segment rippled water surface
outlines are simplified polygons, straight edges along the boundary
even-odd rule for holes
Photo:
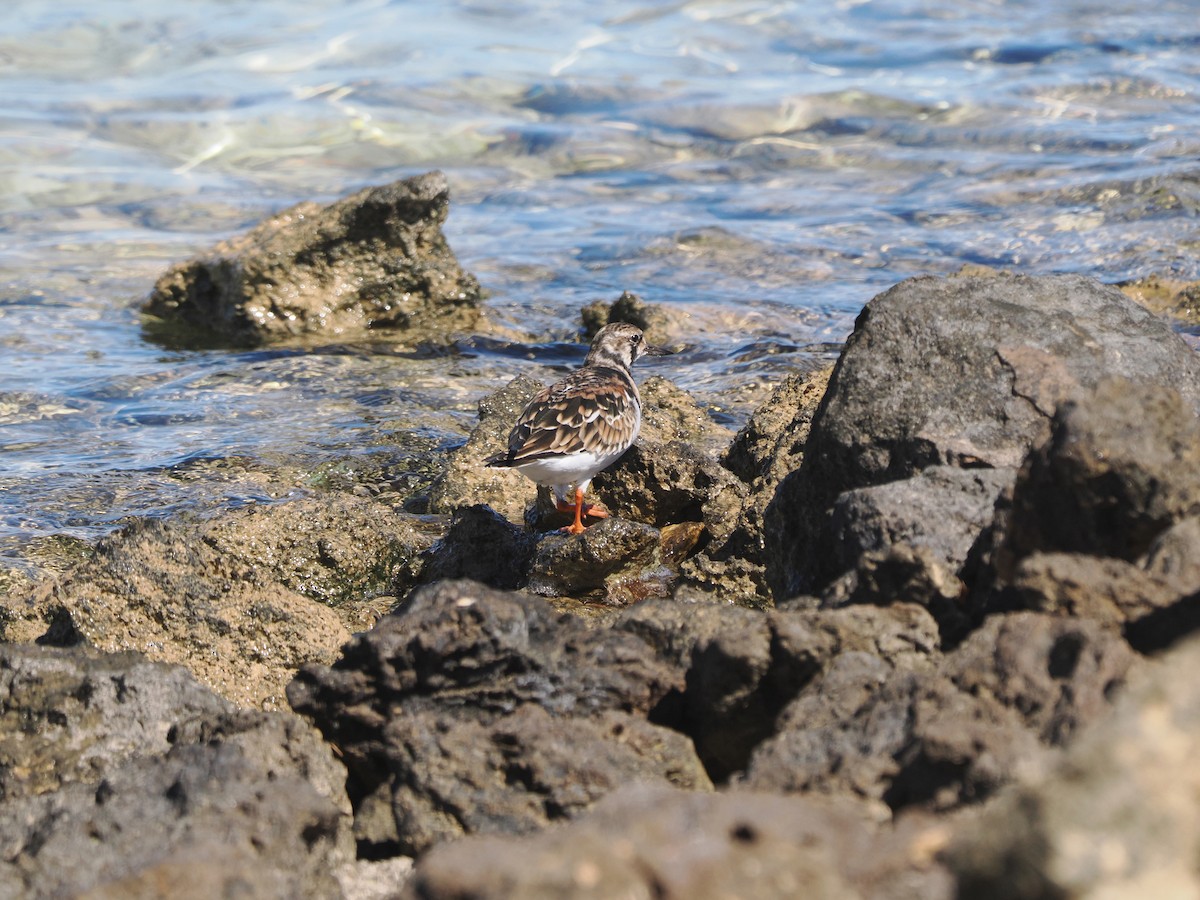
[[[1200,22],[1194,2],[981,2],[977,0],[798,2],[317,2],[313,0],[96,0],[8,0],[0,14],[0,553],[18,554],[40,535],[96,536],[128,516],[255,502],[372,466],[400,485],[419,482],[427,451],[463,439],[479,397],[521,370],[543,379],[580,358],[571,341],[582,304],[629,290],[670,308],[687,351],[645,368],[675,378],[735,425],[781,371],[806,364],[849,331],[855,312],[877,291],[905,277],[981,263],[1034,273],[1087,272],[1110,282],[1153,274],[1196,279],[1200,165]],[[294,201],[330,198],[437,166],[448,173],[454,196],[447,234],[461,261],[490,290],[493,316],[539,344],[526,351],[481,341],[457,354],[431,356],[388,344],[249,352],[165,350],[144,340],[135,309],[160,271]]]

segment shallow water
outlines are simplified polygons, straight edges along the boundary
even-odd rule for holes
[[[0,22],[0,554],[17,555],[39,535],[97,536],[126,517],[267,500],[356,467],[385,469],[398,485],[418,483],[427,451],[463,439],[479,397],[521,370],[541,379],[578,360],[578,349],[543,342],[573,340],[582,304],[631,290],[673,312],[686,352],[645,368],[678,380],[735,426],[781,372],[827,355],[871,295],[904,277],[982,263],[1032,273],[1087,272],[1110,282],[1153,274],[1197,279],[1200,34],[1194,4],[949,0],[874,2],[354,2],[203,0],[165,7],[140,0],[9,0]],[[530,351],[479,341],[457,356],[423,356],[384,344],[250,352],[168,351],[143,340],[135,308],[162,269],[300,199],[324,200],[434,167],[446,170],[454,193],[448,236],[462,263],[488,287],[494,317],[542,344]]]

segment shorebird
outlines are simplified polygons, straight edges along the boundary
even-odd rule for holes
[[[630,370],[633,362],[643,355],[666,355],[670,352],[647,344],[640,328],[620,322],[607,325],[596,334],[582,367],[537,394],[520,415],[508,438],[508,450],[488,458],[487,465],[516,469],[537,484],[551,486],[558,511],[574,514],[574,521],[562,530],[574,535],[584,531],[583,517],[604,518],[609,514],[603,508],[584,503],[583,499],[593,477],[621,457],[637,439],[641,422],[641,399]]]

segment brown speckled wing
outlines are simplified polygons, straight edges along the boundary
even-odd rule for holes
[[[510,434],[508,461],[510,465],[560,455],[586,451],[602,454],[624,449],[631,443],[640,420],[640,406],[635,384],[622,372],[610,368],[588,367],[577,371],[536,396],[522,414]]]

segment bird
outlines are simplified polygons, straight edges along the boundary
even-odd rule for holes
[[[648,344],[640,328],[626,323],[609,323],[595,335],[583,365],[564,378],[539,392],[524,409],[509,433],[507,450],[486,459],[487,466],[515,469],[539,485],[551,486],[558,512],[575,514],[573,522],[561,530],[574,535],[584,532],[583,517],[604,518],[609,514],[600,507],[584,503],[584,496],[593,477],[620,458],[635,442],[641,426],[641,398],[630,367],[641,356],[667,356],[671,351]]]

